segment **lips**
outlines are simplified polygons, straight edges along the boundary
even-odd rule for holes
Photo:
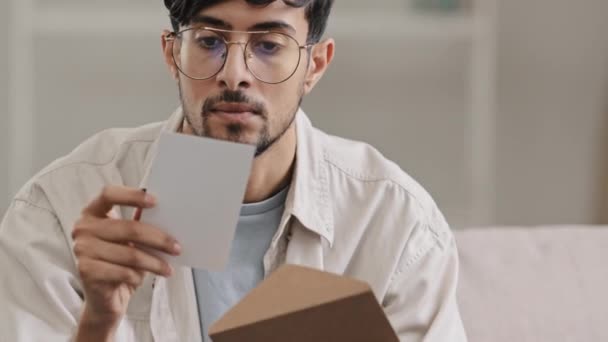
[[[212,112],[221,112],[229,114],[237,114],[248,113],[259,114],[257,110],[252,106],[246,104],[234,103],[222,103],[212,107]]]

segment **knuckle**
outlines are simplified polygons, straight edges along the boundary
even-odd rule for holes
[[[164,235],[163,240],[163,245],[169,250],[171,250],[173,247],[175,243],[175,240],[171,237],[167,235]]]
[[[87,226],[84,219],[79,219],[74,225],[72,233],[72,238],[75,239],[83,233]]]
[[[158,268],[159,272],[164,273],[169,272],[169,271],[171,268],[169,264],[167,262],[159,260],[158,263]]]
[[[130,239],[137,241],[141,241],[139,240],[142,239],[144,234],[143,234],[142,230],[138,225],[131,222],[126,222],[124,223],[125,227],[124,228],[128,235]]]
[[[88,277],[90,266],[88,261],[84,259],[82,259],[78,261],[78,266],[77,264],[79,274],[80,276],[83,280],[87,280],[89,278]]]
[[[129,265],[138,266],[142,263],[142,259],[141,256],[138,251],[134,248],[130,248],[128,252],[126,254],[126,260]]]
[[[79,239],[75,241],[73,249],[74,253],[77,258],[80,258],[85,255],[86,250],[87,252],[86,242],[81,239]]]
[[[123,275],[123,280],[129,284],[136,286],[138,286],[140,282],[140,276],[135,271],[131,269],[126,269]]]
[[[71,236],[73,240],[80,238],[78,237],[82,235],[82,228],[78,227],[74,227],[72,231],[72,235]]]
[[[102,189],[99,197],[104,200],[109,198],[112,190],[112,186],[108,185],[105,185]]]
[[[108,218],[104,220],[104,225],[106,228],[119,233],[123,232],[127,229],[126,228],[121,220],[113,218]]]
[[[74,225],[72,231],[72,239],[75,240],[83,236],[92,232],[95,225],[97,221],[93,220],[89,218],[83,217],[78,220]]]

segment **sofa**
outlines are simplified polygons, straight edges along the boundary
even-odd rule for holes
[[[460,278],[458,297],[462,317],[470,342],[608,342],[608,226],[547,226],[543,227],[488,227],[467,229],[455,231],[460,257]]]

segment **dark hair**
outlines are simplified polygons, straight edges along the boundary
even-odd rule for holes
[[[306,18],[309,24],[308,43],[315,43],[319,41],[324,33],[334,0],[281,0],[290,7],[300,8],[306,6]],[[192,19],[202,10],[221,2],[223,0],[164,0],[165,5],[169,11],[171,22],[174,30],[178,31],[180,26],[188,25]],[[250,5],[262,6],[266,6],[277,0],[246,0]]]

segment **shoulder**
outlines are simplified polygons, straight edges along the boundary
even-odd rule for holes
[[[430,194],[412,177],[371,145],[362,142],[336,137],[315,129],[314,136],[320,144],[323,155],[321,161],[327,170],[329,191],[332,202],[334,222],[335,244],[343,246],[357,246],[353,252],[335,251],[337,264],[344,259],[344,253],[351,253],[349,258],[358,262],[350,264],[349,274],[368,280],[378,294],[383,295],[390,281],[395,277],[425,259],[429,255],[444,255],[453,245],[453,235],[445,218]]]
[[[133,128],[115,128],[102,131],[86,140],[69,153],[51,163],[40,171],[27,182],[16,195],[15,200],[26,202],[50,210],[48,197],[64,188],[63,193],[68,186],[73,186],[73,192],[80,188],[81,192],[86,192],[87,182],[93,179],[112,178],[112,174],[120,174],[120,167],[127,162],[143,161],[145,153],[157,137],[164,123],[160,122]]]
[[[384,156],[380,151],[366,143],[334,136],[315,129],[315,136],[322,142],[325,163],[332,173],[339,174],[353,184],[363,186],[368,191],[377,191],[382,192],[383,198],[394,200],[382,202],[386,206],[395,206],[395,209],[407,209],[400,212],[417,216],[418,220],[423,220],[434,226],[439,226],[444,219],[431,195],[412,177],[398,165]]]

